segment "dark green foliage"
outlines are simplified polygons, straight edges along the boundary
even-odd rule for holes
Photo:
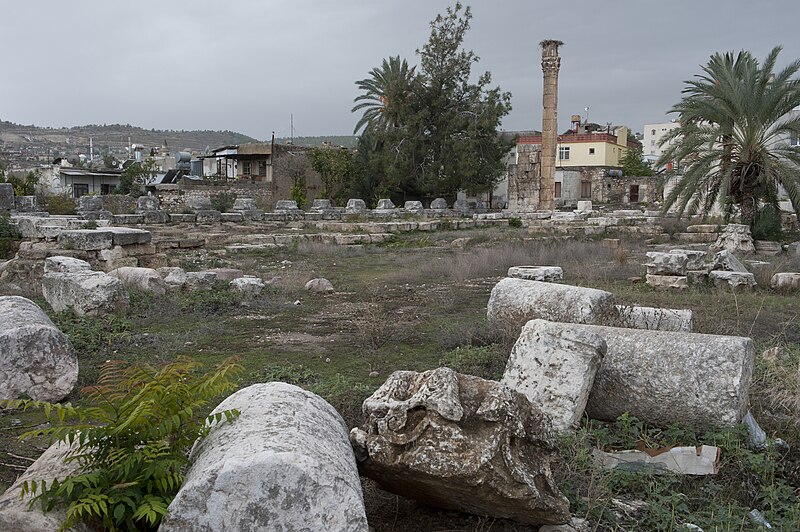
[[[491,75],[487,71],[471,82],[472,67],[478,60],[476,53],[462,49],[465,35],[470,26],[471,10],[458,4],[432,21],[430,39],[417,53],[420,57],[419,72],[397,56],[384,61],[383,65],[369,72],[371,77],[356,83],[364,93],[357,98],[353,111],[365,110],[355,129],[364,128],[358,151],[358,161],[363,170],[356,188],[366,200],[376,194],[399,199],[448,195],[460,190],[479,194],[492,189],[505,170],[504,160],[512,143],[498,134],[499,121],[511,110],[509,93],[490,87]]]
[[[12,248],[12,241],[21,240],[21,236],[15,225],[10,223],[10,216],[6,213],[0,213],[0,258],[8,258]]]
[[[752,229],[752,234],[754,239],[759,240],[780,241],[783,235],[780,209],[775,204],[767,204],[759,210],[756,214]]]
[[[215,194],[210,197],[210,201],[214,209],[221,212],[228,212],[232,209],[236,199],[236,195],[232,193],[224,192],[220,192]]]
[[[319,173],[322,184],[321,197],[335,201],[337,205],[342,205],[349,199],[351,191],[359,179],[363,167],[357,163],[358,155],[349,149],[331,148],[315,148],[310,151],[311,165],[313,170]]]
[[[21,438],[46,436],[73,446],[65,459],[80,464],[79,473],[47,483],[39,480],[25,481],[21,493],[34,495],[44,511],[50,511],[59,503],[67,507],[63,531],[81,523],[107,530],[155,530],[183,481],[189,450],[196,440],[205,436],[214,424],[234,419],[239,413],[235,410],[229,410],[207,417],[199,414],[211,401],[235,388],[234,377],[241,369],[234,359],[227,360],[210,373],[201,374],[199,364],[186,357],[182,357],[157,369],[144,364],[127,366],[121,361],[108,362],[103,366],[97,385],[83,389],[88,405],[55,404],[25,400],[4,402],[5,408],[42,408],[51,425],[25,433]]]
[[[295,201],[299,209],[303,209],[307,205],[308,201],[305,191],[304,186],[297,184],[292,186],[290,190],[290,198]]]
[[[37,202],[41,208],[53,215],[72,215],[76,214],[76,200],[68,194],[56,194],[52,195],[46,194],[39,194],[37,197]]]
[[[11,183],[13,187],[15,196],[31,196],[36,194],[35,186],[40,182],[41,174],[38,170],[28,172],[23,175],[19,175],[8,173],[6,173],[5,168],[0,168],[0,182]]]
[[[144,185],[150,184],[154,178],[155,164],[154,160],[148,160],[142,163],[133,163],[124,170],[120,177],[119,184],[114,191],[115,194],[130,195],[138,196],[142,194]]]
[[[512,217],[513,218],[509,218],[508,223],[509,227],[516,228],[521,228],[522,226],[522,221],[520,218]]]
[[[623,169],[622,167],[623,175],[631,177],[644,177],[653,176],[654,172],[648,163],[644,159],[641,145],[639,145],[634,149],[627,149],[626,154],[622,161]]]
[[[786,139],[800,135],[800,114],[791,114],[800,104],[800,81],[795,77],[800,68],[800,60],[791,61],[782,71],[774,71],[781,47],[775,47],[761,65],[749,52],[714,54],[695,80],[686,82],[683,99],[670,110],[679,114],[679,127],[672,130],[660,141],[666,147],[658,166],[673,162],[684,171],[675,187],[665,199],[665,210],[677,203],[679,214],[709,211],[717,201],[728,208],[728,214],[734,214],[733,207],[737,206],[743,223],[752,224],[760,202],[772,203],[777,196],[777,184],[783,185],[796,211],[800,214],[800,147],[787,145]]]

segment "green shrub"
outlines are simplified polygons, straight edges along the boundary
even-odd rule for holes
[[[22,495],[33,495],[33,503],[38,501],[46,513],[60,503],[66,505],[66,518],[61,529],[68,529],[83,522],[93,529],[118,530],[154,530],[167,512],[167,508],[183,482],[189,451],[198,438],[204,437],[215,423],[235,418],[239,411],[229,410],[208,417],[197,415],[213,399],[235,388],[233,376],[242,369],[234,359],[227,360],[212,372],[204,374],[198,372],[199,364],[186,357],[182,357],[160,368],[143,365],[126,366],[120,361],[108,362],[103,366],[98,384],[83,390],[90,403],[84,407],[25,400],[0,402],[3,406],[24,409],[41,407],[52,425],[25,433],[20,439],[47,436],[73,446],[64,459],[68,462],[76,462],[81,466],[77,473],[47,484],[42,479],[22,483]],[[65,424],[65,420],[76,421],[71,425]]]
[[[119,194],[110,194],[104,196],[104,209],[107,210],[116,215],[121,214],[131,214],[135,212],[136,202],[132,196]]]
[[[211,196],[210,199],[211,203],[215,210],[222,212],[226,212],[230,211],[233,207],[234,203],[236,199],[236,195],[231,193],[225,192],[220,192],[216,194]]]
[[[8,258],[13,248],[13,242],[21,239],[21,236],[15,225],[10,222],[10,216],[7,214],[0,214],[0,258]]]
[[[295,185],[291,188],[290,193],[291,199],[295,201],[299,209],[303,209],[307,205],[308,201],[304,188],[300,185]]]
[[[519,218],[513,217],[508,219],[508,223],[509,227],[516,228],[521,228],[522,226],[522,220]]]
[[[777,241],[781,240],[782,234],[782,229],[781,214],[779,208],[771,203],[763,207],[757,212],[753,223],[752,232],[753,238],[757,240],[762,240]]]
[[[72,215],[76,214],[76,200],[67,194],[56,194],[52,195],[42,194],[37,197],[37,201],[41,208],[53,215]]]

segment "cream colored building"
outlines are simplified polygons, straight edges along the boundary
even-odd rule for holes
[[[628,148],[634,148],[637,143],[633,138],[629,138],[629,129],[624,126],[619,126],[610,133],[605,132],[575,133],[569,132],[558,136],[556,168],[597,167],[621,167]],[[517,144],[541,144],[541,135],[519,136]]]
[[[664,150],[659,144],[662,138],[670,131],[679,127],[677,120],[664,123],[645,124],[643,136],[643,154],[645,158],[653,164],[660,158]],[[673,139],[669,144],[675,141]]]

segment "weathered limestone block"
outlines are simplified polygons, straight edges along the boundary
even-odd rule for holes
[[[446,210],[448,207],[447,201],[443,198],[439,197],[440,198],[436,198],[430,203],[430,208],[434,210]]]
[[[245,276],[243,277],[239,277],[230,281],[229,286],[232,291],[240,294],[246,297],[254,297],[259,295],[265,286],[264,282],[259,278],[251,276]]]
[[[651,330],[692,332],[693,326],[693,312],[688,309],[672,309],[636,306],[616,305],[619,318],[619,325],[626,328]]]
[[[305,289],[312,292],[319,293],[332,293],[335,291],[334,287],[330,281],[324,278],[316,278],[309,281],[305,284]]]
[[[244,220],[243,216],[241,212],[224,212],[220,214],[220,222],[239,223]]]
[[[367,209],[366,203],[361,199],[356,198],[352,199],[349,199],[346,206],[346,213],[361,213],[366,211]]]
[[[332,202],[328,199],[314,199],[312,204],[311,209],[319,211],[322,210],[328,210],[332,208]]]
[[[708,254],[704,251],[683,249],[672,249],[668,252],[672,254],[685,255],[687,258],[686,269],[687,271],[704,269],[706,267],[705,260]]]
[[[162,295],[166,293],[168,286],[156,270],[150,268],[134,267],[122,267],[111,271],[107,274],[121,280],[126,287],[158,295]]]
[[[35,504],[30,508],[31,497],[20,498],[23,482],[46,480],[48,487],[53,479],[63,479],[79,472],[80,468],[78,461],[65,462],[66,455],[70,448],[67,444],[57,442],[50,446],[14,483],[0,498],[0,530],[18,532],[58,532],[66,516],[66,509],[58,506],[46,513],[42,512],[41,505]],[[84,525],[80,525],[69,530],[73,532],[87,532],[92,529]]]
[[[601,290],[560,284],[522,279],[504,278],[492,290],[487,309],[487,319],[491,322],[503,324],[508,322],[521,324],[532,319],[543,319],[571,323],[600,323],[615,313],[612,294]]]
[[[209,197],[202,195],[187,194],[185,198],[185,205],[186,209],[196,212],[202,210],[213,210],[214,208]]]
[[[195,210],[195,217],[196,223],[201,224],[210,224],[219,223],[221,220],[221,214],[219,211],[213,210]]]
[[[773,289],[785,290],[788,289],[800,289],[800,273],[788,272],[784,272],[780,273],[777,273],[772,276],[770,284]]]
[[[253,198],[237,197],[234,202],[232,210],[239,211],[254,210],[258,209],[256,202]]]
[[[13,210],[15,206],[13,186],[11,183],[0,183],[0,211],[8,211]]]
[[[747,269],[737,257],[731,252],[727,250],[723,250],[716,253],[713,258],[710,268],[710,270],[716,270],[736,272],[744,273],[748,273]]]
[[[165,224],[169,222],[171,216],[169,213],[162,211],[144,211],[140,214],[142,214],[144,224]]]
[[[673,238],[679,242],[688,244],[714,243],[717,239],[717,233],[674,233]]]
[[[182,289],[186,283],[187,278],[186,273],[182,268],[176,267],[163,267],[156,270],[161,275],[168,287],[168,289]]]
[[[58,246],[68,249],[93,251],[111,248],[113,244],[113,234],[103,230],[81,229],[79,230],[69,230],[61,232],[58,236]]]
[[[276,212],[281,211],[295,211],[299,209],[296,200],[277,200],[274,211],[275,210]]]
[[[379,199],[377,205],[376,210],[392,210],[396,208],[395,204],[393,203],[391,199]]]
[[[15,211],[22,213],[33,213],[38,211],[38,205],[37,201],[36,196],[15,196]]]
[[[728,224],[722,231],[713,245],[709,246],[713,250],[727,250],[732,252],[745,253],[754,253],[755,249],[749,225],[743,224]]]
[[[69,340],[36,304],[25,298],[17,296],[0,296],[0,369],[0,399],[15,399],[24,395],[39,401],[59,401],[69,394],[77,381],[78,373],[78,361]]]
[[[758,254],[769,255],[778,255],[783,252],[783,248],[781,242],[759,240],[755,240],[754,243],[755,250]]]
[[[112,222],[115,226],[124,225],[135,225],[144,223],[144,216],[140,214],[115,214],[112,218]]]
[[[688,280],[687,276],[663,275],[658,275],[646,274],[646,281],[647,284],[656,288],[683,289],[688,288]]]
[[[44,262],[44,273],[67,273],[85,271],[91,271],[91,267],[88,262],[76,258],[63,256],[53,256],[51,257],[47,257]]]
[[[568,501],[559,491],[551,472],[551,465],[557,454],[556,440],[552,434],[549,419],[521,394],[500,383],[457,373],[447,367],[425,372],[397,371],[363,404],[363,412],[368,418],[363,429],[354,428],[350,435],[362,474],[377,481],[384,489],[405,496],[416,498],[428,504],[469,513],[512,519],[529,524],[558,524],[567,522],[570,518]]]
[[[689,285],[702,285],[708,283],[708,271],[704,269],[702,270],[691,270],[687,271],[687,281]]]
[[[147,195],[138,197],[136,207],[137,212],[150,211],[158,211],[160,208],[160,201],[158,196]]]
[[[123,311],[129,306],[129,296],[120,280],[104,273],[92,272],[56,273],[46,273],[42,279],[42,290],[44,298],[56,312],[72,309],[77,315],[91,315],[96,316]]]
[[[196,223],[196,215],[193,213],[169,213],[168,216],[168,220],[173,223]]]
[[[114,246],[127,246],[137,244],[146,244],[152,241],[152,234],[148,230],[124,227],[104,227],[99,231],[107,232],[112,234],[112,242]]]
[[[259,221],[263,220],[264,216],[264,211],[257,209],[250,210],[246,210],[238,211],[241,213],[243,221]]]
[[[403,208],[405,211],[417,214],[421,214],[424,210],[422,202],[418,201],[406,201]]]
[[[559,282],[563,281],[563,271],[561,267],[553,266],[518,266],[514,267],[510,267],[506,277],[548,282]]]
[[[578,201],[576,207],[576,211],[581,212],[592,212],[593,208],[593,206],[592,201]]]
[[[757,285],[753,273],[732,271],[711,271],[709,274],[709,280],[717,287],[721,288],[726,287],[730,287],[734,289],[744,289],[753,287]]]
[[[800,241],[796,241],[798,242],[793,242],[788,245],[787,248],[787,253],[791,256],[800,256]]]
[[[205,530],[262,530],[351,532],[367,532],[368,528],[359,476],[347,435],[347,427],[335,409],[318,396],[290,384],[275,382],[253,385],[238,391],[223,401],[213,412],[237,408],[241,415],[235,420],[218,425],[192,451],[192,462],[183,485],[169,507],[169,514],[158,529],[162,532]]]
[[[524,327],[510,354],[501,383],[523,394],[544,413],[550,416],[554,429],[560,432],[578,428],[591,391],[596,373],[606,352],[606,341],[596,333],[574,329],[571,324],[556,323],[538,319],[529,321]]]
[[[716,233],[720,230],[719,226],[711,224],[701,224],[697,225],[691,225],[686,228],[686,233]]]
[[[750,338],[679,332],[638,330],[622,328],[584,325],[574,325],[575,329],[593,332],[604,338],[607,344],[607,351],[596,377],[586,410],[590,417],[611,421],[626,412],[646,422],[663,427],[677,422],[701,432],[712,427],[732,426],[739,422],[747,411],[749,389],[752,379],[755,356],[754,344]]]
[[[102,196],[90,195],[82,195],[78,200],[77,211],[82,213],[87,212],[99,211],[103,210],[104,204]]]
[[[647,252],[646,255],[649,261],[646,265],[647,269],[647,274],[654,275],[675,275],[682,276],[686,275],[687,270],[688,256],[684,254],[680,253]]]
[[[202,271],[198,272],[185,272],[185,282],[183,286],[186,289],[191,291],[198,290],[211,290],[213,287],[217,280],[217,274],[209,271]],[[169,283],[169,276],[165,281]]]

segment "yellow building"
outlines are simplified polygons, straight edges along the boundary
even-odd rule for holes
[[[559,136],[557,141],[558,153],[556,164],[557,168],[592,167],[621,167],[628,148],[634,148],[639,145],[635,139],[629,139],[627,126],[620,126],[615,129],[613,134],[602,132],[583,133],[578,130],[572,130]],[[541,134],[530,136],[522,136],[518,138],[517,144],[541,144]]]

